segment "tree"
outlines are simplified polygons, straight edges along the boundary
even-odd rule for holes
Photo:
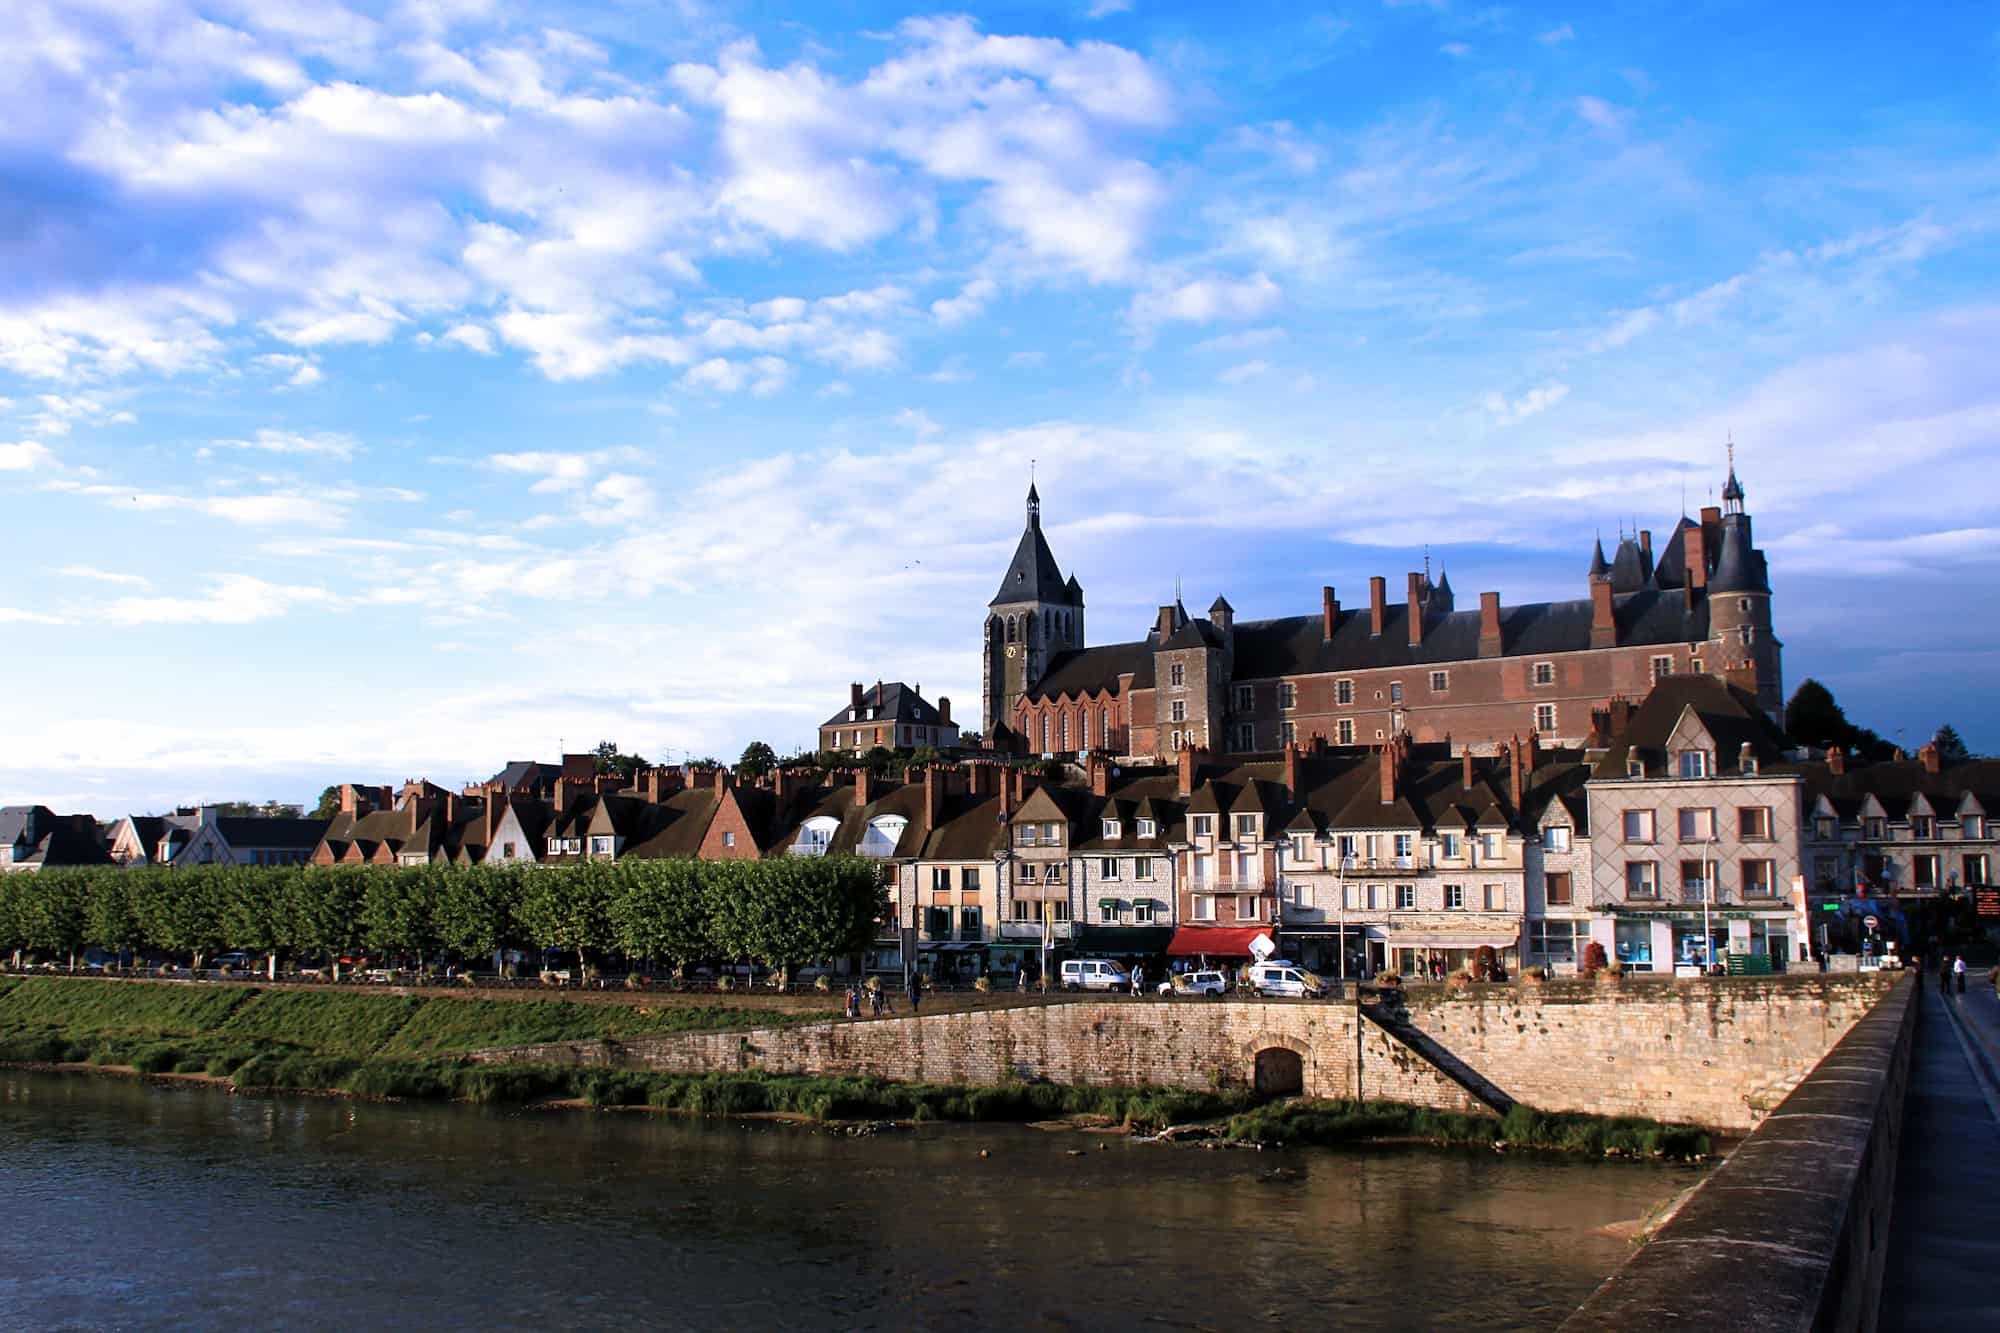
[[[1939,727],[1932,739],[1941,760],[1947,764],[1969,760],[1972,756],[1966,744],[1951,724],[1945,723]]]
[[[1792,739],[1806,745],[1824,748],[1851,750],[1864,761],[1878,761],[1891,757],[1895,747],[1874,731],[1851,723],[1827,686],[1809,677],[1797,689],[1786,707],[1786,725]]]
[[[619,883],[610,906],[610,920],[617,947],[631,959],[680,964],[717,955],[701,864],[689,858],[675,858],[654,862],[628,862],[620,865]]]
[[[540,949],[575,953],[581,971],[589,966],[590,955],[614,945],[610,914],[615,869],[609,863],[588,863],[532,874],[525,880],[516,916],[528,940]]]
[[[856,857],[780,858],[759,862],[699,862],[699,872],[711,887],[707,893],[718,949],[724,956],[749,958],[789,972],[803,963],[855,953],[867,946],[889,909],[877,864]]]
[[[917,747],[909,756],[908,767],[912,769],[921,769],[928,766],[947,762],[944,755],[929,743]]]
[[[763,741],[752,741],[744,750],[737,763],[737,771],[740,776],[754,779],[762,777],[778,766],[778,758],[772,747]]]
[[[878,776],[886,774],[892,769],[898,767],[899,762],[894,752],[884,746],[876,745],[867,751],[860,759],[861,766],[872,775]]]
[[[599,775],[606,775],[629,779],[641,770],[651,767],[643,757],[622,752],[614,741],[603,740],[592,750],[595,772]]]
[[[312,817],[318,819],[331,820],[341,813],[341,790],[338,785],[325,787],[320,795]]]

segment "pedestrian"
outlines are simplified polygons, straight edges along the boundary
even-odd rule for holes
[[[1130,974],[1131,992],[1134,997],[1140,997],[1143,993],[1145,970],[1142,964],[1135,964]]]
[[[879,988],[869,992],[870,1007],[872,1016],[880,1017],[883,1012],[882,993]]]
[[[1921,955],[1913,954],[1910,963],[1911,969],[1915,976],[1916,989],[1922,991],[1924,984],[1924,965]]]
[[[1966,966],[1964,957],[1961,953],[1954,961],[1955,991],[1962,995],[1965,989],[1965,980]]]
[[[860,1016],[859,993],[857,988],[850,984],[845,997],[845,1017],[850,1020],[857,1020]]]
[[[914,1015],[919,1011],[922,988],[922,981],[918,973],[912,971],[909,977],[908,986],[908,997],[911,1011]]]
[[[1017,968],[1017,987],[1020,993],[1027,994],[1030,989],[1030,976],[1028,968],[1024,962]]]

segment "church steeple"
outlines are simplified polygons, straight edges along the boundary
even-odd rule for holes
[[[1729,467],[1727,480],[1721,494],[1726,513],[1733,514],[1744,513],[1745,491],[1734,470],[1733,461],[1733,441],[1728,445]]]
[[[1038,529],[1040,524],[1040,499],[1035,484],[1031,481],[1026,500],[1026,518],[1027,526],[1032,529]]]
[[[1066,577],[1055,560],[1041,526],[1041,499],[1032,478],[1026,497],[1024,529],[1013,556],[989,605],[985,631],[985,659],[982,722],[989,735],[996,725],[1015,725],[1019,701],[1041,678],[1057,655],[1084,647],[1084,597],[1080,583],[1072,576]]]

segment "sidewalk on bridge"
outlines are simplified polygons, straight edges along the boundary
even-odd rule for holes
[[[1890,1227],[1890,1243],[1879,1317],[1881,1329],[2000,1328],[2000,1284],[1992,1280],[2000,1239],[2000,1124],[1960,1040],[1958,1028],[1933,985],[1921,997]],[[1977,1013],[1982,1021],[2000,1022],[1989,984],[1976,996],[1970,975],[1962,1010],[1969,1030]]]
[[[1961,1030],[1975,1048],[1974,1058],[1981,1061],[1989,1095],[2000,1095],[2000,996],[1996,996],[1990,971],[1967,972],[1965,994],[1950,993],[1952,1005],[1962,1024]]]

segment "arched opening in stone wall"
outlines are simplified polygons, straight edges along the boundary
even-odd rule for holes
[[[1254,1061],[1254,1086],[1258,1095],[1265,1097],[1280,1097],[1302,1094],[1304,1087],[1303,1059],[1299,1052],[1281,1047],[1270,1047],[1257,1052]]]

